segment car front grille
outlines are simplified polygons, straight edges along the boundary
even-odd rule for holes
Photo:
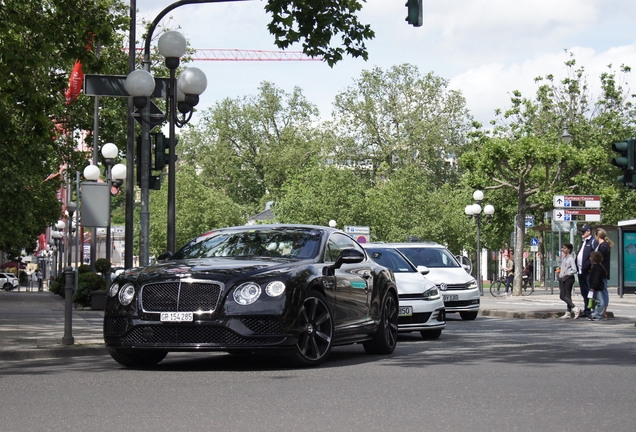
[[[105,337],[106,343],[111,344],[136,345],[155,344],[181,346],[186,345],[252,346],[259,345],[281,343],[285,338],[281,336],[261,337],[244,337],[226,328],[217,326],[182,326],[178,325],[170,326],[163,325],[161,326],[139,326],[134,328],[122,337]]]
[[[121,334],[125,332],[127,327],[127,322],[128,322],[127,318],[123,317],[105,317],[103,329],[105,334]]]
[[[442,285],[437,285],[437,288],[441,291],[460,290],[464,290],[469,289],[469,288],[471,284],[446,284],[446,288],[444,289],[443,290]]]
[[[398,325],[427,323],[430,318],[432,313],[430,311],[425,313],[413,313],[412,316],[404,316],[398,317]]]
[[[222,290],[222,286],[218,283],[206,281],[193,281],[182,280],[178,281],[155,283],[149,284],[142,287],[140,296],[143,312],[213,312],[217,307]]]
[[[240,318],[241,323],[253,332],[259,334],[279,334],[283,333],[283,328],[282,324],[279,319],[261,318]]]
[[[480,303],[479,299],[475,300],[471,300],[449,301],[445,301],[445,306],[446,308],[453,307],[466,307],[475,305],[479,305]]]

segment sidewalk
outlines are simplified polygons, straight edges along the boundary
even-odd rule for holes
[[[72,330],[74,345],[62,345],[61,341],[64,334],[64,315],[65,301],[57,295],[46,291],[13,291],[7,292],[0,290],[0,360],[18,360],[100,355],[107,355],[102,334],[103,311],[97,311],[86,308],[73,309]],[[532,295],[525,297],[492,297],[487,289],[481,300],[480,315],[513,318],[556,318],[562,315],[565,310],[565,305],[559,298],[557,289],[553,295],[549,289],[537,288]],[[610,288],[609,320],[594,323],[584,320],[591,325],[618,324],[626,324],[633,326],[636,321],[636,294],[627,294],[621,299],[616,293],[616,288]],[[573,300],[578,305],[582,305],[582,299],[578,294]]]

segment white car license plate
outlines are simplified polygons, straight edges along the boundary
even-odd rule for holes
[[[160,318],[161,322],[193,322],[193,312],[162,312]]]
[[[443,296],[443,300],[444,302],[451,301],[455,301],[459,300],[459,296],[457,295],[445,295]]]
[[[403,307],[399,307],[399,316],[412,316],[413,312],[412,306],[401,306]]]

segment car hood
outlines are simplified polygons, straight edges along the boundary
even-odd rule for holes
[[[474,278],[463,269],[459,267],[455,268],[439,268],[429,267],[430,272],[425,276],[430,280],[438,285],[442,283],[451,284],[463,284],[468,283],[474,281]]]
[[[395,278],[398,291],[398,294],[420,294],[435,286],[435,284],[419,273],[413,272],[411,273],[394,273]]]
[[[223,283],[237,278],[266,273],[288,273],[302,261],[276,258],[260,258],[210,258],[166,261],[153,265],[126,271],[120,276],[129,279],[135,279],[143,283],[156,279],[167,279],[191,277],[196,278],[213,279]]]

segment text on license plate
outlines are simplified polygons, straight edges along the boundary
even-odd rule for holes
[[[443,296],[443,300],[444,302],[451,301],[455,301],[459,300],[459,296],[457,295],[445,295]]]
[[[160,318],[161,322],[193,322],[193,312],[162,312]]]
[[[412,311],[412,306],[402,306],[400,307],[399,308],[399,316],[412,316],[413,310]]]

